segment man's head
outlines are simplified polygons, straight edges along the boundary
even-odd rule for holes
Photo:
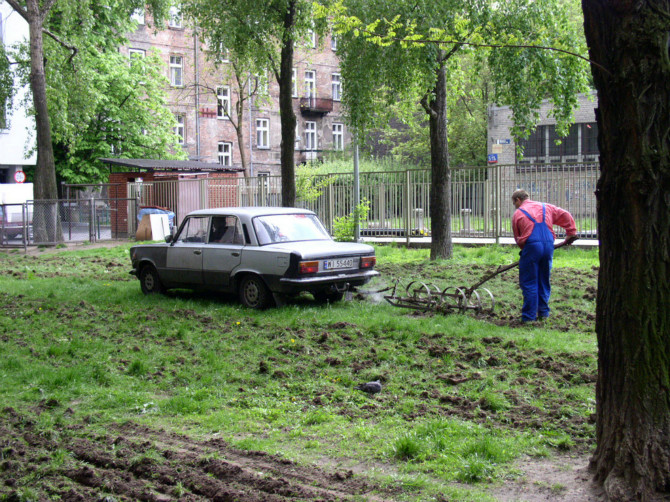
[[[530,198],[527,192],[523,189],[519,189],[515,191],[514,191],[512,195],[512,201],[515,207],[519,208],[522,203],[526,200]]]

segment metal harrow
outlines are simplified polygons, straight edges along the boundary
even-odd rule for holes
[[[390,294],[384,295],[384,299],[392,305],[399,307],[412,309],[425,312],[430,310],[446,313],[454,310],[464,314],[468,309],[477,312],[493,313],[495,306],[495,300],[493,294],[486,288],[473,289],[464,287],[448,287],[442,290],[435,285],[417,281],[413,281],[405,287],[404,294],[398,294],[399,285],[398,281],[392,288]]]
[[[390,291],[390,293],[383,296],[386,301],[395,306],[425,312],[431,310],[444,313],[455,311],[462,313],[471,310],[480,313],[493,314],[495,306],[495,299],[491,291],[480,286],[498,275],[518,266],[519,261],[505,266],[500,266],[494,271],[484,276],[476,283],[469,287],[449,287],[442,289],[433,284],[429,284],[419,281],[412,281],[404,289],[404,294],[398,292],[403,289],[397,279],[394,285],[378,291],[359,291],[364,294],[377,294]],[[558,248],[567,245],[565,241],[553,247]]]

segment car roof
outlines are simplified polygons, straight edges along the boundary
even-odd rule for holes
[[[224,207],[220,208],[205,209],[193,211],[188,214],[189,216],[194,215],[232,215],[245,216],[251,218],[258,216],[267,215],[296,214],[315,214],[313,211],[305,209],[299,208],[273,207]]]

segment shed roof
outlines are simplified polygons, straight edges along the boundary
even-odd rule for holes
[[[156,171],[186,171],[190,172],[201,171],[236,172],[244,171],[242,167],[226,166],[216,163],[212,163],[187,160],[171,160],[163,159],[159,160],[151,159],[133,159],[111,158],[99,158],[102,162],[111,166],[121,166],[133,168],[137,170]]]

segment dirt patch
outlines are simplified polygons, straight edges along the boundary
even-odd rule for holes
[[[0,416],[0,434],[2,438],[3,460],[0,466],[0,498],[7,500],[24,500],[15,488],[19,479],[37,475],[40,479],[38,500],[57,499],[72,501],[86,501],[90,500],[143,501],[218,501],[279,502],[288,500],[321,501],[352,500],[364,497],[370,500],[389,500],[384,496],[374,495],[370,492],[380,493],[378,486],[350,471],[330,471],[318,468],[301,466],[289,460],[262,452],[237,450],[218,438],[201,442],[176,433],[153,429],[134,423],[111,426],[106,434],[91,436],[81,427],[51,430],[48,434],[38,431],[33,421],[7,407]]]
[[[534,459],[526,458],[517,462],[514,467],[519,470],[521,474],[518,480],[506,483],[502,486],[491,490],[491,494],[500,502],[510,502],[514,501],[533,502],[558,501],[573,502],[598,502],[606,500],[601,487],[594,483],[592,475],[588,470],[589,457],[585,455],[578,456],[560,455],[545,459]]]

